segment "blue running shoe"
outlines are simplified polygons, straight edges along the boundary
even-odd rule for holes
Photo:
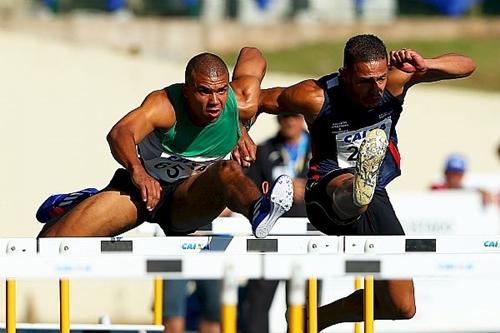
[[[262,197],[255,203],[251,222],[253,234],[257,238],[265,238],[270,232],[279,217],[281,216],[291,208],[293,201],[293,181],[288,175],[280,175],[275,181],[269,191],[266,191]]]
[[[37,220],[42,223],[46,223],[51,222],[59,218],[85,199],[97,193],[99,191],[94,188],[89,188],[75,192],[66,194],[58,194],[52,195],[44,201],[37,211],[36,216]]]

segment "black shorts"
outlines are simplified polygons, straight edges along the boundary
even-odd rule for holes
[[[109,187],[128,194],[137,204],[139,208],[138,214],[140,221],[144,221],[156,223],[161,227],[167,236],[177,236],[186,235],[195,231],[196,230],[184,231],[177,231],[172,228],[171,213],[171,203],[173,194],[179,185],[187,179],[182,179],[172,183],[167,183],[160,180],[160,184],[162,188],[161,196],[157,205],[153,211],[147,210],[145,204],[142,200],[142,196],[139,189],[134,184],[128,171],[124,169],[117,169],[108,186]]]
[[[316,182],[309,180],[306,187],[305,198],[307,214],[310,221],[313,226],[320,231],[328,235],[404,235],[404,231],[396,215],[385,189],[377,189],[371,202],[368,206],[367,211],[357,218],[350,221],[346,221],[339,218],[332,209],[331,201],[326,192],[326,187],[330,180],[344,173],[351,173],[353,170],[346,169],[342,170],[337,170],[329,173]]]

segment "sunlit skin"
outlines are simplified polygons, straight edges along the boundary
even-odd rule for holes
[[[224,108],[228,98],[229,82],[229,74],[213,75],[208,76],[197,72],[192,72],[192,82],[185,84],[183,92],[188,106],[187,110],[190,118],[196,126],[205,126],[216,121],[220,116]]]
[[[351,96],[350,99],[360,105],[366,108],[372,108],[378,105],[381,101],[387,83],[388,67],[387,59],[382,59],[366,62],[357,62],[350,66],[341,69],[341,76],[343,81],[347,86],[347,90]]]

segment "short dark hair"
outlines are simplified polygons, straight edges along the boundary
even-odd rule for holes
[[[192,75],[194,71],[208,76],[221,75],[225,74],[229,76],[229,72],[226,64],[221,58],[214,54],[205,52],[197,55],[190,59],[187,65],[185,71],[185,83],[192,83],[193,79]]]
[[[351,65],[357,62],[366,62],[383,59],[387,59],[387,51],[385,46],[382,40],[376,36],[371,34],[364,34],[355,36],[349,39],[346,44],[344,50],[344,66],[346,67]]]

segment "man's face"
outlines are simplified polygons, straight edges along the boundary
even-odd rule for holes
[[[369,108],[377,106],[381,101],[387,82],[388,66],[386,58],[367,62],[357,62],[350,66],[343,69],[342,72],[342,78],[346,85],[350,95],[354,102],[364,107]]]
[[[185,84],[184,91],[184,95],[188,104],[192,119],[197,125],[203,126],[216,121],[222,113],[228,98],[229,82],[228,73],[222,74],[205,75],[195,71],[191,74],[192,78],[191,82]]]
[[[304,129],[304,120],[302,116],[298,115],[283,115],[278,117],[278,121],[280,126],[280,132],[283,137],[288,140],[295,140],[299,139]]]
[[[446,171],[445,174],[446,183],[449,189],[458,189],[463,188],[463,184],[464,172],[458,171]]]

